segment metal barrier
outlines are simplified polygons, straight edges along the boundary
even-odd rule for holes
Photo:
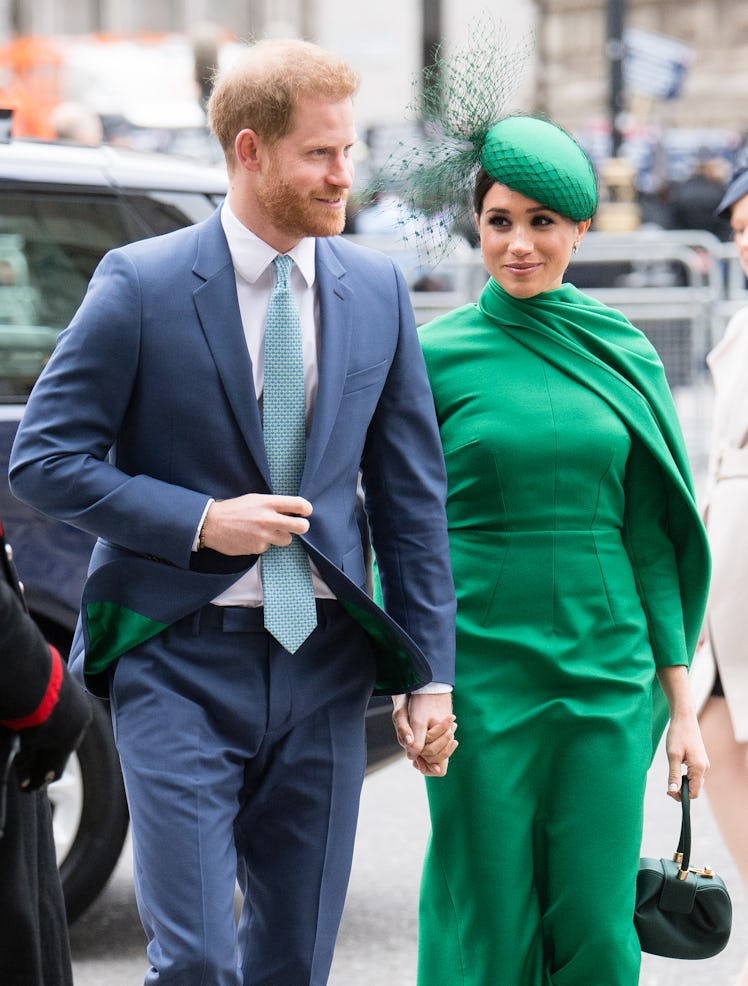
[[[711,429],[712,389],[705,357],[725,329],[725,316],[720,306],[724,296],[724,281],[721,260],[722,243],[710,233],[698,231],[641,230],[627,234],[589,233],[582,242],[578,255],[580,273],[594,271],[596,267],[612,272],[618,269],[611,283],[586,287],[583,278],[576,278],[576,263],[570,267],[569,279],[601,301],[620,310],[647,336],[658,351],[674,396],[695,474],[702,478],[706,470]]]
[[[589,233],[583,240],[576,258],[587,272],[605,268],[612,262],[621,266],[615,280],[586,287],[571,264],[568,278],[597,299],[620,310],[648,336],[660,355],[676,402],[698,486],[705,477],[711,433],[713,392],[705,357],[723,334],[729,317],[748,302],[745,280],[734,245],[723,243],[710,233],[699,231],[669,231],[652,229],[625,234]]]

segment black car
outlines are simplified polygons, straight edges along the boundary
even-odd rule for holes
[[[51,642],[66,652],[75,625],[92,539],[78,530],[46,518],[15,500],[7,490],[8,453],[29,392],[49,357],[57,337],[79,305],[95,267],[106,251],[126,242],[168,232],[207,218],[221,201],[228,186],[224,168],[162,154],[148,154],[109,146],[85,147],[20,140],[0,141],[0,466],[6,478],[0,485],[0,516],[14,548],[15,560],[31,611]],[[128,814],[107,708],[97,700],[93,725],[62,779],[50,788],[59,863],[70,921],[77,917],[95,898],[108,879],[120,855],[128,825]],[[388,699],[373,699],[367,716],[368,764],[370,770],[397,755]]]

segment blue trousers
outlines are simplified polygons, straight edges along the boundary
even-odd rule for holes
[[[152,965],[145,978],[146,986],[319,986],[326,984],[349,877],[365,758],[364,713],[374,684],[375,664],[365,635],[335,601],[318,601],[318,627],[294,656],[286,652],[262,627],[262,609],[206,607],[119,659],[111,685],[112,715],[131,814],[136,896]],[[237,923],[234,900],[237,879],[244,900]]]

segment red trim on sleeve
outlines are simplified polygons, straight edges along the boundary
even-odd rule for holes
[[[49,680],[45,693],[35,711],[26,716],[1,721],[0,725],[16,731],[39,725],[46,721],[51,714],[54,707],[58,700],[63,676],[63,670],[62,661],[58,651],[53,646],[49,645],[51,657],[51,667]]]

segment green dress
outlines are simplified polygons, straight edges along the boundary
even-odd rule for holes
[[[448,515],[457,600],[457,675],[454,696],[460,743],[446,777],[427,781],[432,829],[421,886],[418,986],[636,986],[641,953],[632,920],[646,774],[663,722],[655,666],[687,663],[700,625],[709,567],[705,538],[692,498],[685,454],[659,360],[638,330],[570,286],[518,303],[490,280],[478,305],[467,306],[422,328],[422,344],[435,400],[449,480]]]

